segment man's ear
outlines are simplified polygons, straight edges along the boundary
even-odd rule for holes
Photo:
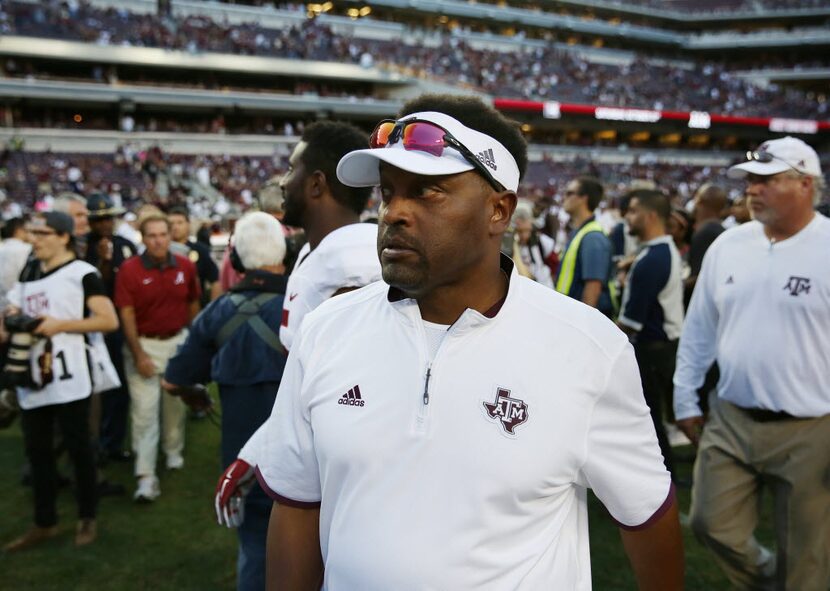
[[[490,200],[491,206],[490,229],[491,235],[500,235],[507,231],[517,204],[517,196],[515,192],[507,190],[499,193],[492,193]]]
[[[810,200],[812,204],[812,202],[814,191],[814,186],[815,180],[812,176],[808,175],[802,175],[799,179],[801,182],[801,186],[804,193]]]
[[[319,198],[327,191],[327,182],[325,173],[319,170],[315,170],[306,178],[306,185],[307,195],[312,198]]]

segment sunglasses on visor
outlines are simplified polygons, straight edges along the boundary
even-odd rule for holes
[[[806,174],[805,172],[787,161],[764,150],[758,150],[754,151],[746,151],[746,157],[747,161],[757,161],[763,163],[769,163],[777,160],[785,164],[800,174]]]
[[[404,149],[426,152],[440,158],[445,148],[452,148],[459,152],[488,182],[496,191],[500,192],[506,189],[495,179],[480,160],[465,146],[443,127],[428,121],[413,118],[399,122],[391,119],[383,120],[378,124],[370,136],[369,143],[370,148],[384,148],[401,140]]]

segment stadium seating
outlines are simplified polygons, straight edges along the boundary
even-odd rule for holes
[[[217,23],[205,16],[189,16],[166,20],[152,14],[136,14],[114,9],[101,9],[82,3],[74,11],[59,3],[30,4],[16,1],[7,3],[7,33],[18,35],[72,39],[99,44],[149,46],[193,52],[221,52],[242,55],[266,55],[296,59],[359,63],[367,59],[405,73],[461,85],[496,96],[544,99],[614,106],[707,111],[731,115],[758,116],[771,115],[824,120],[830,113],[828,98],[774,86],[763,88],[734,75],[728,68],[715,62],[657,63],[643,55],[625,64],[595,63],[576,52],[536,46],[508,52],[476,48],[452,34],[445,35],[440,45],[413,44],[342,36],[311,19],[299,26],[273,30],[254,23],[235,25]],[[28,75],[25,71],[10,74]]]

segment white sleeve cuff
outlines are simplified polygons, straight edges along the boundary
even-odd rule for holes
[[[693,417],[702,416],[702,412],[698,402],[697,392],[693,390],[689,391],[682,390],[675,385],[674,394],[674,410],[675,420],[681,420]]]

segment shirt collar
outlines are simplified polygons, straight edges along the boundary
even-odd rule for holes
[[[518,287],[518,274],[512,259],[503,253],[500,253],[500,268],[508,278],[508,291],[504,298],[497,302],[484,313],[468,308],[462,314],[453,326],[465,325],[472,327],[495,319],[504,306],[513,298],[513,294]],[[414,298],[408,298],[401,290],[390,286],[387,293],[387,299],[392,306],[413,319],[420,319],[420,311]]]
[[[173,268],[178,266],[178,262],[172,252],[168,251],[166,260],[160,263],[156,262],[150,258],[146,251],[139,256],[145,269],[155,269],[162,270],[166,268]]]
[[[593,215],[588,218],[575,230],[574,234],[578,233],[579,231],[580,230],[588,224],[594,221],[595,221],[595,215],[594,217]]]
[[[286,276],[261,270],[253,270],[247,272],[240,282],[229,289],[233,292],[255,291],[284,294],[286,290]]]
[[[642,242],[642,247],[655,245],[663,243],[668,243],[673,242],[673,238],[669,235],[665,234],[652,239],[646,242]]]

